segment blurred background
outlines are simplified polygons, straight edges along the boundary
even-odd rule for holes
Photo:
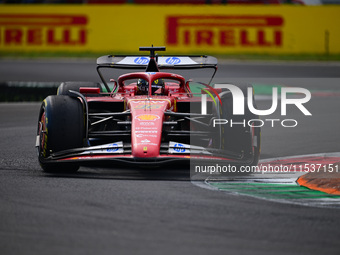
[[[41,69],[33,68],[32,62],[23,63],[19,73],[17,69],[18,63],[10,62],[16,59],[36,60],[42,58],[50,60],[67,58],[67,66],[72,62],[70,58],[87,59],[93,66],[97,57],[110,54],[141,54],[138,50],[140,46],[166,46],[166,54],[203,54],[216,56],[221,63],[225,60],[278,60],[293,61],[297,60],[310,61],[340,61],[340,0],[57,0],[0,0],[0,83],[3,89],[0,101],[25,100],[39,100],[57,86],[59,81],[52,77],[48,69],[42,74]],[[69,70],[61,74],[56,71],[63,66],[55,64],[54,75],[67,80],[75,78]],[[38,86],[42,91],[33,94],[23,90],[23,88]],[[24,92],[19,98],[17,88]],[[77,64],[75,68],[84,68]]]
[[[292,54],[296,56],[303,54],[321,56],[326,60],[340,54],[340,5],[336,5],[340,0],[57,0],[2,0],[0,11],[0,56],[32,55],[36,53],[40,56],[55,53],[66,56],[103,53],[124,54],[138,53],[138,46],[159,45],[166,46],[169,54],[212,54],[223,56],[230,54],[238,55],[243,54],[250,58],[252,54],[281,55]]]
[[[101,4],[111,3],[116,4],[130,3],[147,4],[282,4],[286,3],[301,4],[328,4],[339,3],[339,0],[4,0],[0,3],[68,3]]]

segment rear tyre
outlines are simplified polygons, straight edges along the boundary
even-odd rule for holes
[[[250,112],[247,102],[247,88],[253,86],[249,84],[233,84],[242,90],[244,97],[244,115],[233,115],[233,97],[229,90],[223,88],[220,94],[222,105],[219,110],[219,118],[226,119],[228,123],[220,126],[221,138],[221,149],[227,151],[242,155],[245,165],[255,166],[258,164],[260,155],[261,133],[261,129],[256,121],[260,117]],[[252,93],[254,103],[254,92],[253,95]],[[256,105],[254,105],[255,109]]]
[[[100,88],[100,91],[102,91],[101,85],[99,83],[93,82],[83,82],[71,81],[69,82],[63,82],[58,88],[57,95],[71,95],[69,91],[70,90],[78,92],[80,87],[91,87]]]
[[[38,157],[42,169],[46,172],[76,172],[79,168],[79,164],[60,163],[50,162],[46,160],[53,153],[69,149],[83,147],[85,135],[84,116],[83,106],[79,100],[68,96],[61,95],[55,96],[48,96],[43,102],[40,110],[37,134],[39,136]]]

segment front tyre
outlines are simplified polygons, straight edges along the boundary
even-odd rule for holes
[[[79,165],[75,164],[49,162],[48,158],[54,153],[57,152],[69,149],[83,147],[85,135],[84,113],[82,103],[77,99],[62,95],[48,96],[43,102],[40,110],[37,134],[39,136],[38,155],[39,162],[42,168],[46,172],[75,172],[79,169]]]

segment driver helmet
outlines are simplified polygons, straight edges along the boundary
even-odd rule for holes
[[[162,94],[164,89],[164,80],[162,79],[157,79],[153,81],[152,84],[152,94],[155,94],[156,90],[157,92],[157,94]],[[157,91],[158,89],[159,91]]]
[[[143,79],[138,79],[137,84],[137,93],[140,94],[147,94],[148,90],[148,82]]]
[[[138,79],[137,84],[137,93],[140,94],[147,94],[148,92],[148,82],[143,79]],[[152,82],[152,94],[154,94],[157,90],[161,89],[159,93],[156,94],[160,94],[163,93],[164,85],[164,80],[162,79],[157,79]]]

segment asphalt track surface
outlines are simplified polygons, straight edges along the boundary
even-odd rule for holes
[[[151,169],[124,168],[110,169],[81,168],[77,175],[51,175],[42,172],[37,161],[34,145],[38,114],[40,103],[0,104],[0,254],[179,254],[339,254],[340,218],[338,209],[283,204],[242,196],[237,196],[200,188],[191,183],[188,170],[179,168]],[[330,152],[339,152],[339,120],[340,98],[336,96],[317,96],[305,105],[314,116],[306,117],[296,109],[289,109],[289,117],[297,119],[299,123],[297,128],[264,127],[262,133],[262,158]],[[340,65],[334,64],[300,63],[296,64],[280,63],[229,62],[221,66],[217,78],[240,81],[253,81],[271,84],[275,82],[287,85],[304,87],[308,89],[330,91],[334,94],[340,92]],[[0,78],[6,81],[34,81],[97,80],[93,64],[86,61],[80,63],[61,61],[8,61],[0,61]],[[260,100],[259,107],[268,107],[268,102]],[[278,113],[270,117],[283,118]]]

